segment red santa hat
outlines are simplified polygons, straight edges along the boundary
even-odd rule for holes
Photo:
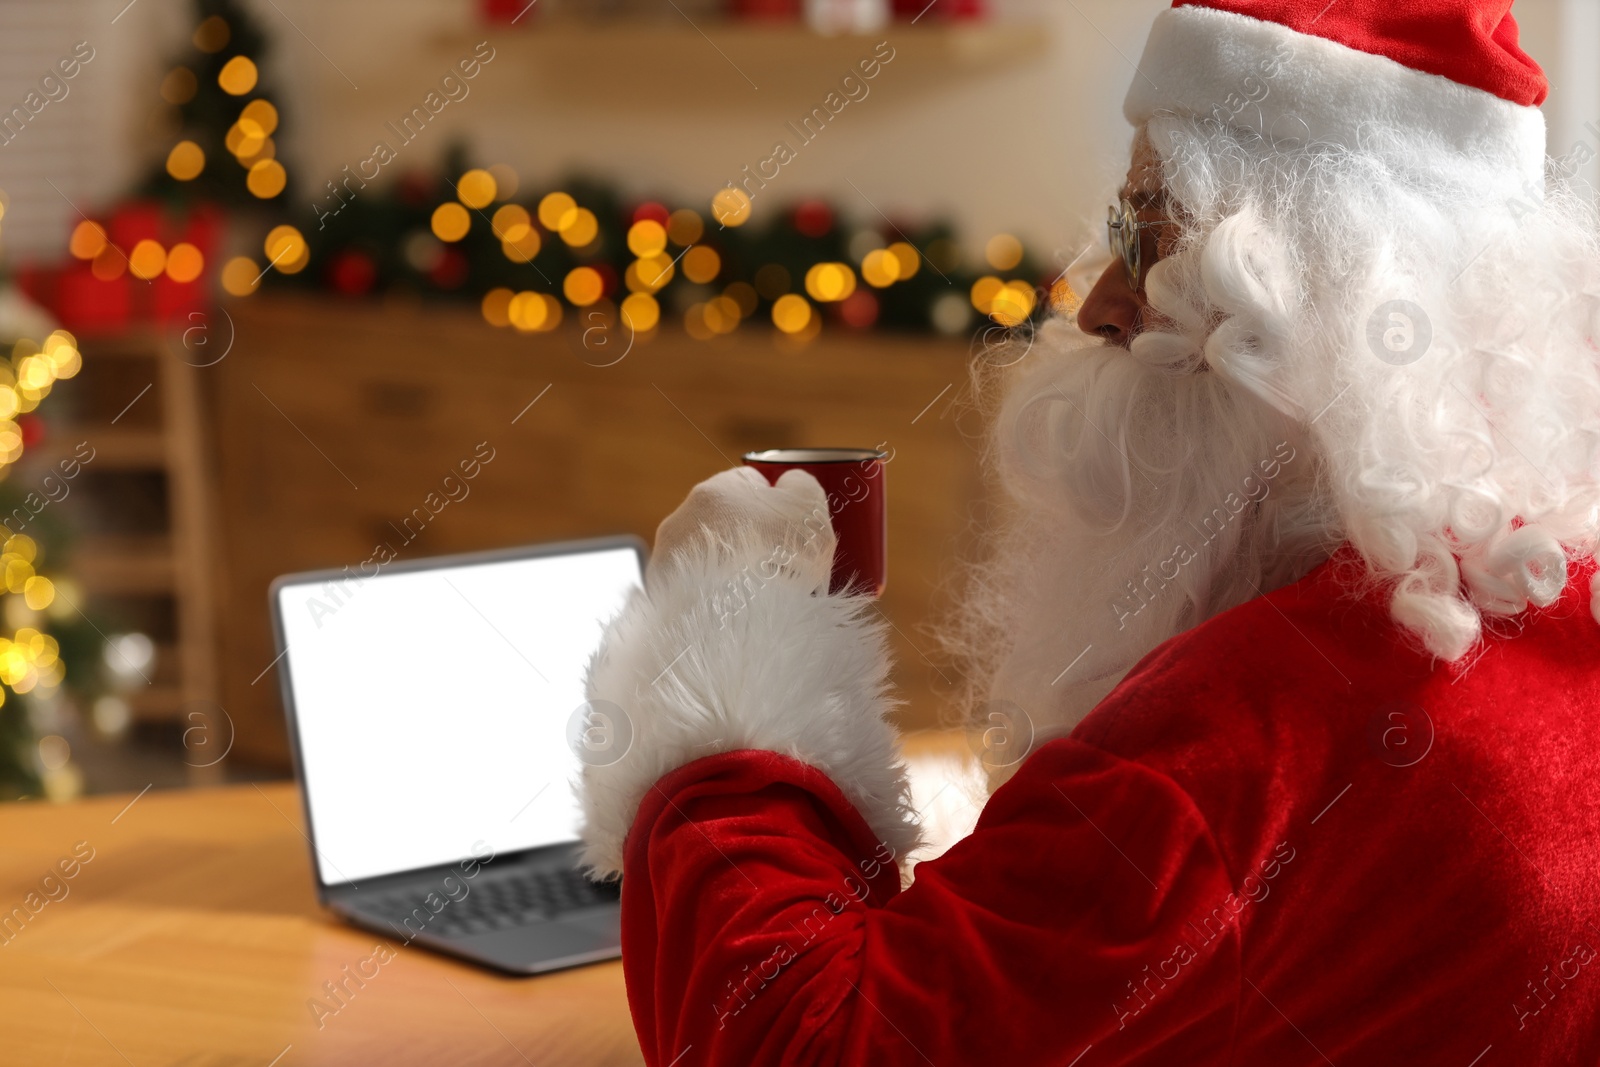
[[[1124,107],[1135,126],[1162,112],[1213,118],[1279,140],[1335,143],[1351,148],[1372,148],[1363,127],[1416,132],[1410,150],[1389,140],[1377,148],[1410,171],[1449,166],[1450,155],[1470,161],[1486,172],[1505,175],[1514,186],[1543,182],[1545,127],[1538,105],[1547,97],[1548,82],[1539,66],[1520,49],[1511,0],[1179,0],[1157,17]]]

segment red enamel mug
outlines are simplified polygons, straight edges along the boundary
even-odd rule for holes
[[[774,485],[787,470],[802,469],[816,478],[827,496],[831,523],[838,541],[830,579],[830,593],[848,592],[879,597],[886,586],[887,532],[884,468],[888,453],[873,449],[806,448],[802,449],[775,449],[746,453],[742,459]]]

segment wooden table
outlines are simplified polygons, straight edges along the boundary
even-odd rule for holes
[[[94,852],[72,877],[50,887],[55,897],[19,929],[0,925],[0,1064],[219,1067],[329,1065],[602,1065],[643,1063],[627,1009],[620,962],[525,979],[504,978],[391,941],[398,954],[320,1025],[310,1005],[343,970],[371,956],[380,938],[342,925],[320,912],[315,902],[297,790],[286,783],[104,797],[61,806],[33,803],[0,807],[0,920],[12,912],[64,860]]]

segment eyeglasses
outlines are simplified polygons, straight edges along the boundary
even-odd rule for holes
[[[1142,230],[1165,225],[1168,220],[1142,221],[1137,218],[1137,209],[1130,199],[1124,197],[1119,204],[1111,206],[1108,210],[1108,237],[1111,251],[1122,259],[1130,288],[1137,291],[1141,285],[1142,267],[1142,242],[1139,235]]]

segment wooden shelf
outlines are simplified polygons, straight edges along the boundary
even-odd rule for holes
[[[892,60],[869,85],[950,80],[952,76],[1013,68],[1046,55],[1049,29],[1041,22],[891,24],[873,34],[821,35],[799,26],[738,22],[692,24],[681,18],[671,22],[554,20],[496,35],[497,59],[566,99],[625,103],[640,108],[682,104],[685,99],[710,93],[725,101],[733,91],[760,88],[763,97],[800,95],[820,100],[886,40],[894,50]],[[469,53],[480,38],[451,33],[437,39],[433,57],[447,63]]]
[[[172,543],[166,537],[86,538],[74,549],[72,573],[87,591],[93,594],[117,595],[171,593],[175,586],[178,570]]]
[[[130,707],[132,718],[138,721],[179,721],[185,703],[182,687],[164,683],[149,686],[141,686],[122,695]]]
[[[81,424],[51,426],[49,441],[30,450],[27,459],[36,466],[49,467],[74,456],[79,442],[87,442],[95,451],[90,465],[99,470],[140,471],[165,470],[168,464],[168,444],[165,436],[160,430],[128,429]]]

